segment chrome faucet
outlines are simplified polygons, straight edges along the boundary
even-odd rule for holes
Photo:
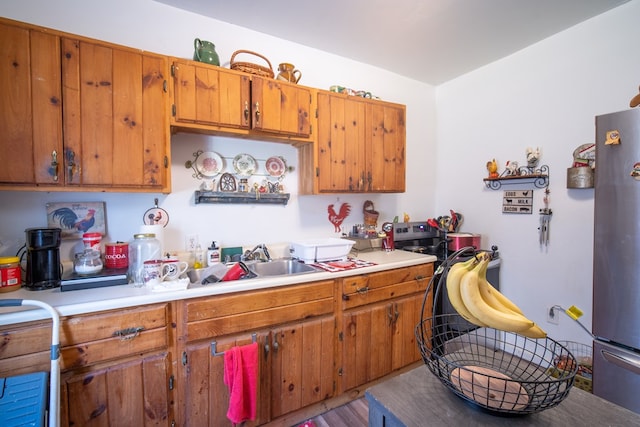
[[[265,244],[259,244],[251,250],[244,251],[243,257],[242,255],[243,260],[250,260],[263,259],[261,258],[256,258],[258,251],[261,251],[264,257],[264,261],[271,261],[271,257],[267,248]]]

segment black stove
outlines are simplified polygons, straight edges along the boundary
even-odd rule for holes
[[[428,225],[426,222],[418,222],[394,223],[394,244],[396,249],[427,254],[434,255],[440,260],[444,260],[447,256],[446,251],[446,240],[443,239],[439,230]]]

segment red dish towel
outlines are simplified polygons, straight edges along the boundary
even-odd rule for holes
[[[258,356],[258,344],[255,342],[249,345],[234,347],[225,351],[224,358],[224,383],[228,387],[230,396],[227,417],[232,423],[237,424],[241,423],[247,420],[253,420],[256,418],[257,396]]]

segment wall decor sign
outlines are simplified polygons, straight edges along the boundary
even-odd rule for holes
[[[47,203],[46,206],[48,227],[54,227],[61,228],[61,235],[63,239],[80,239],[85,232],[97,232],[104,236],[106,233],[105,202],[61,202],[59,203]]]
[[[533,208],[533,190],[513,190],[509,191],[504,191],[503,196],[502,212],[512,214],[532,214]]]

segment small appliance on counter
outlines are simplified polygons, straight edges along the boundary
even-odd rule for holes
[[[73,271],[65,272],[62,276],[60,287],[62,292],[76,290],[87,289],[128,284],[127,274],[128,268],[118,269],[112,269],[104,268],[99,271],[91,274],[80,274]]]
[[[61,228],[30,228],[25,230],[26,236],[26,256],[27,260],[26,271],[26,278],[23,287],[29,290],[42,290],[60,287],[61,283],[62,269],[60,257]]]

